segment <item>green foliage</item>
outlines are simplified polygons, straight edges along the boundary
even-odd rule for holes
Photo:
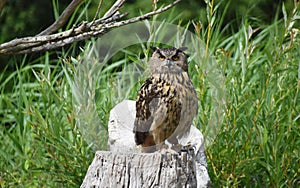
[[[61,63],[53,62],[49,61],[49,53],[41,58],[39,63],[37,62],[31,65],[22,66],[8,78],[4,79],[1,85],[1,133],[1,146],[0,153],[2,160],[0,165],[1,171],[1,177],[0,181],[1,187],[13,187],[21,184],[25,187],[54,186],[62,185],[67,186],[80,184],[81,180],[84,176],[86,171],[82,166],[88,166],[93,154],[88,146],[83,140],[75,126],[74,116],[72,112],[72,99],[69,87],[65,82],[64,75],[61,69]],[[8,83],[14,85],[9,91],[4,91]],[[24,61],[27,61],[25,56]]]
[[[220,124],[213,140],[207,141],[206,150],[209,174],[214,187],[298,187],[300,183],[299,175],[300,163],[299,147],[300,143],[300,69],[299,58],[300,54],[299,14],[299,3],[292,7],[288,4],[284,4],[279,8],[269,24],[260,24],[265,22],[260,18],[246,14],[237,22],[227,22],[227,15],[233,9],[231,0],[227,3],[212,0],[202,4],[205,17],[198,20],[194,19],[193,24],[188,25],[205,44],[205,61],[210,62],[209,56],[214,57],[219,73],[224,77],[225,107]],[[0,159],[0,187],[41,187],[79,187],[96,149],[106,149],[107,135],[107,124],[111,108],[124,99],[135,99],[138,90],[145,76],[133,74],[146,66],[140,59],[149,57],[148,43],[128,47],[114,56],[105,64],[101,64],[98,56],[90,56],[92,50],[97,55],[97,51],[92,47],[96,42],[92,40],[85,45],[84,50],[77,53],[75,44],[61,53],[59,59],[55,53],[48,52],[35,59],[24,56],[21,62],[16,59],[11,59],[15,64],[15,71],[2,70],[0,74]],[[190,74],[198,92],[200,109],[195,123],[205,135],[214,125],[208,120],[213,114],[213,99],[210,92],[213,79],[208,77],[205,69],[194,59],[189,68]],[[171,22],[173,14],[165,13],[154,18],[160,21],[168,15],[167,21]],[[87,139],[86,135],[99,138],[94,145]],[[67,26],[80,21],[79,17],[73,16]],[[87,123],[88,129],[82,130],[84,122],[98,122],[91,126]],[[76,13],[90,18],[86,13],[87,7]],[[84,107],[84,103],[90,111],[84,113]],[[237,25],[238,29],[231,29]]]
[[[300,121],[299,117],[300,111],[299,56],[300,38],[295,36],[295,31],[298,35],[300,31],[293,27],[295,23],[299,24],[299,13],[296,6],[294,13],[287,16],[284,10],[284,20],[275,20],[271,25],[258,28],[251,27],[253,21],[245,17],[240,26],[239,31],[220,41],[212,36],[220,34],[213,32],[211,39],[206,39],[211,49],[215,49],[214,54],[220,68],[226,76],[225,85],[227,89],[226,108],[224,121],[216,138],[207,148],[207,153],[210,173],[214,186],[239,187],[239,186],[254,187],[299,187],[299,158],[298,145],[300,141]],[[221,22],[209,25],[206,31],[215,30]],[[211,36],[207,33],[203,39]],[[215,15],[211,14],[211,21]],[[203,108],[201,113],[206,113]],[[204,125],[204,131],[206,126],[212,125]]]

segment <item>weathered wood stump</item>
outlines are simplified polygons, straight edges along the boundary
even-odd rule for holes
[[[207,171],[207,167],[203,144],[204,142],[203,136],[199,130],[192,126],[188,136],[179,141],[182,145],[186,145],[188,142],[196,145],[195,149],[191,151],[183,152],[180,155],[167,153],[140,153],[140,149],[135,146],[133,132],[132,133],[135,115],[135,101],[124,101],[113,108],[110,114],[109,131],[109,137],[108,146],[111,151],[97,151],[94,160],[90,166],[83,182],[81,188],[97,187],[101,188],[108,187],[164,187],[210,187],[210,180]]]

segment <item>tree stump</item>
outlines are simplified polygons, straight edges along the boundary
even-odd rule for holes
[[[157,187],[210,187],[210,179],[207,172],[207,168],[206,159],[204,151],[204,141],[203,136],[199,130],[192,125],[188,136],[178,142],[183,145],[190,143],[197,145],[194,150],[180,153],[181,154],[161,153],[141,153],[139,148],[137,148],[134,141],[133,128],[135,113],[135,101],[123,101],[114,108],[110,113],[108,146],[110,151],[97,151],[94,159],[88,170],[83,182],[80,188],[100,187],[98,188],[111,187],[136,187],[140,188]]]

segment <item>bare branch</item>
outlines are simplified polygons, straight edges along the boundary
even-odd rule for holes
[[[75,26],[72,28],[66,31],[49,35],[40,35],[33,37],[28,37],[17,39],[4,43],[0,45],[0,55],[21,54],[51,50],[57,48],[70,44],[74,42],[83,40],[88,39],[92,37],[98,37],[106,33],[110,29],[121,26],[140,21],[165,11],[169,9],[179,2],[181,0],[177,0],[170,4],[162,8],[153,11],[146,14],[125,20],[121,21],[116,21],[127,16],[127,13],[121,14],[118,11],[125,0],[118,0],[109,11],[100,19],[90,22],[82,22],[79,26]]]
[[[40,35],[38,36],[44,35],[51,34],[55,32],[63,26],[74,11],[84,0],[73,0],[63,12],[55,22],[50,26],[46,29],[37,35]]]
[[[103,19],[109,18],[110,17],[114,15],[121,7],[125,2],[127,0],[117,0],[111,8],[107,11],[103,17]]]

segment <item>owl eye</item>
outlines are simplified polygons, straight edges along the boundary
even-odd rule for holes
[[[165,60],[165,57],[164,56],[160,56],[159,59],[161,60]]]
[[[174,55],[173,57],[172,55],[172,60],[175,61],[176,61],[180,58],[176,55]]]

